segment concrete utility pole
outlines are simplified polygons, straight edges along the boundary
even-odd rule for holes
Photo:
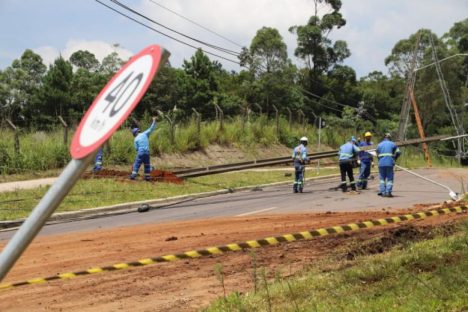
[[[411,106],[411,93],[414,88],[416,77],[415,71],[417,62],[417,56],[419,48],[419,45],[421,34],[419,31],[416,41],[410,66],[410,71],[408,74],[406,88],[407,93],[401,109],[399,122],[399,126],[397,138],[398,140],[403,141],[406,136],[406,132],[409,120],[409,114]]]

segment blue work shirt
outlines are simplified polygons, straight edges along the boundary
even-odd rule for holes
[[[357,146],[350,142],[347,142],[340,147],[339,152],[339,161],[342,162],[350,160],[354,158],[360,151],[360,150]]]
[[[148,154],[150,153],[149,144],[149,137],[151,133],[155,130],[156,126],[156,122],[153,122],[149,128],[145,131],[141,133],[140,133],[135,137],[134,142],[135,150],[136,150],[138,154]]]
[[[371,163],[373,160],[373,158],[371,154],[366,151],[362,150],[359,153],[359,158],[361,161],[362,162],[367,163]],[[373,142],[370,142],[364,141],[359,143],[359,147],[373,146]]]
[[[303,164],[304,162],[309,160],[308,155],[307,157],[308,152],[306,147],[302,144],[300,144],[294,148],[292,155],[292,157],[294,161],[294,165],[299,164]]]
[[[377,156],[379,160],[379,167],[392,166],[394,166],[395,162],[395,160],[399,157],[401,153],[397,145],[393,142],[387,138],[386,137],[383,141],[378,144],[376,151]]]

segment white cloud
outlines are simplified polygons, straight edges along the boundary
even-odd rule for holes
[[[463,0],[447,0],[443,1],[431,0],[414,0],[410,1],[402,0],[385,1],[365,0],[349,0],[343,2],[342,12],[347,21],[347,25],[340,30],[333,33],[332,38],[337,39],[345,39],[353,55],[346,62],[357,70],[358,76],[362,76],[373,70],[379,70],[386,73],[387,69],[384,64],[385,57],[389,55],[394,45],[400,40],[407,38],[421,28],[429,28],[439,36],[447,32],[454,23],[465,18],[468,11],[468,2]]]
[[[344,62],[356,69],[358,76],[363,76],[373,70],[387,71],[383,61],[397,41],[406,38],[420,28],[429,28],[440,36],[447,31],[456,22],[465,18],[468,11],[468,0],[395,0],[391,1],[377,0],[343,0],[342,13],[347,21],[347,25],[338,30],[334,30],[331,35],[332,40],[347,40],[352,56]],[[153,0],[244,46],[249,46],[258,29],[264,26],[277,28],[288,47],[289,57],[299,65],[300,61],[293,56],[297,44],[295,35],[288,32],[289,27],[295,25],[304,25],[314,13],[314,0],[234,0],[230,1],[208,0]],[[104,38],[114,38],[112,33],[108,36],[100,34],[100,40],[88,40],[63,38],[64,48],[45,46],[33,49],[44,57],[45,62],[50,63],[60,54],[67,59],[73,52],[82,49],[90,50],[100,60],[108,54],[116,50],[124,60],[134,52],[151,43],[161,44],[171,52],[170,62],[177,67],[194,54],[195,50],[153,32],[109,11],[105,20],[94,21],[99,29],[106,29],[100,23],[107,22],[114,17],[119,21],[114,24],[113,32],[121,34],[117,40],[129,49],[115,48]],[[136,6],[128,0],[123,2],[150,16],[160,23],[186,34],[229,49],[240,51],[240,47],[228,42],[157,6],[149,0],[139,0]],[[156,25],[152,25],[154,28],[197,46],[199,44],[177,35]],[[209,56],[213,59],[219,60],[226,69],[240,70],[237,65]],[[330,9],[322,3],[318,8],[321,15]],[[73,36],[88,38],[93,34],[84,33]],[[237,60],[234,56],[225,56],[232,59]]]
[[[60,53],[56,48],[49,46],[42,46],[44,47],[34,48],[33,51],[41,56],[44,64],[49,65],[53,63],[55,59],[59,58]]]
[[[65,48],[60,51],[54,47],[46,46],[41,47],[32,49],[42,57],[45,64],[47,65],[52,64],[61,54],[65,59],[69,59],[72,54],[77,51],[82,50],[86,50],[94,54],[99,61],[101,62],[103,58],[113,52],[117,52],[122,59],[126,60],[134,54],[133,52],[127,49],[102,41],[94,40],[92,41],[80,39],[71,39],[67,41]]]
[[[252,1],[248,0],[226,1],[204,0],[193,1],[177,0],[154,0],[157,2],[193,20],[243,46],[249,46],[257,31],[264,26],[277,28],[288,47],[290,56],[293,56],[293,51],[296,45],[296,37],[288,32],[289,26],[305,24],[313,13],[314,7],[310,0],[298,0],[294,1],[280,0],[260,0]],[[149,0],[142,0],[138,10],[150,16],[155,20],[176,30],[211,43],[237,51],[241,51],[239,47],[215,35],[210,33],[187,21],[157,6]],[[183,55],[186,60],[193,55],[194,50],[173,41],[163,39],[160,43],[165,45],[172,54],[171,60],[176,66],[183,61],[174,56]],[[224,61],[220,61],[228,68],[237,68],[239,67]],[[196,46],[200,45],[182,37],[183,41],[190,42]],[[167,30],[162,31],[180,38]],[[234,56],[229,58],[237,60]],[[161,29],[157,25],[155,28]]]
[[[335,40],[341,39],[347,41],[353,56],[345,62],[357,70],[358,76],[362,76],[373,70],[387,71],[383,60],[389,55],[394,44],[399,40],[406,38],[420,28],[429,28],[441,36],[456,22],[465,18],[468,11],[468,0],[447,0],[443,1],[433,0],[395,0],[391,1],[377,0],[344,0],[341,11],[347,21],[347,26],[333,32],[331,36]],[[290,58],[294,60],[294,50],[296,46],[296,36],[288,32],[288,28],[293,25],[304,25],[314,13],[314,2],[310,0],[258,0],[254,1],[246,0],[227,1],[209,0],[188,1],[184,0],[153,0],[243,45],[249,45],[257,30],[264,26],[277,28],[287,44]],[[138,10],[147,14],[159,22],[185,33],[212,43],[238,50],[239,48],[207,32],[146,0],[141,0]],[[192,49],[158,36],[162,42],[173,54],[171,60],[176,67],[182,62],[182,58],[188,58],[194,53]],[[325,5],[319,5],[322,14],[328,9]],[[226,68],[233,68],[232,64],[222,61]]]

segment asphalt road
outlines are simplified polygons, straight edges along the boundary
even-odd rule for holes
[[[371,189],[363,191],[357,195],[351,195],[337,191],[330,190],[330,188],[337,186],[339,182],[337,178],[325,180],[307,181],[303,193],[293,194],[291,185],[285,185],[266,187],[261,189],[214,196],[206,198],[196,199],[181,202],[142,213],[137,212],[100,218],[49,225],[43,228],[39,235],[46,235],[80,231],[87,231],[124,226],[136,226],[140,224],[169,222],[220,217],[239,217],[265,214],[303,212],[350,211],[376,210],[396,208],[407,208],[418,203],[438,203],[450,199],[447,190],[404,172],[396,172],[395,184],[393,193],[395,197],[391,198],[383,198],[376,195],[378,190],[378,176],[368,184]],[[461,192],[461,177],[468,182],[468,169],[421,169],[418,173],[448,186],[456,192]],[[0,240],[8,239],[13,235],[14,231],[0,232]]]

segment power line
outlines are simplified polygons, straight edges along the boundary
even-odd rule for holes
[[[213,44],[208,43],[180,32],[162,24],[137,11],[126,5],[122,3],[117,0],[110,0],[110,1],[124,9],[153,23],[168,30],[188,39],[207,46],[214,49],[218,50],[231,55],[236,56],[240,55],[240,53],[229,49],[223,48]]]
[[[147,0],[149,1],[163,9],[168,11],[191,23],[215,35],[237,46],[241,48],[245,47],[241,45],[218,33],[184,16],[177,12],[172,10],[153,0]]]
[[[236,53],[230,50],[210,44],[183,34],[165,26],[138,12],[123,4],[116,0],[110,0],[110,1],[131,12],[143,18],[169,30],[202,44],[206,45],[221,52],[229,54]],[[94,0],[97,2],[121,15],[126,17],[131,20],[143,26],[156,32],[180,43],[186,45],[195,49],[200,49],[192,45],[181,40],[166,34],[127,15],[121,12],[116,9],[105,4],[99,0]],[[349,107],[356,108],[356,107],[331,100],[313,93],[299,86],[298,85],[299,90],[309,95],[327,102],[343,107]],[[228,61],[244,67],[239,62],[208,51],[202,49],[203,52]],[[341,111],[337,109],[321,104],[316,101],[317,104],[327,108],[341,113]],[[371,120],[376,121],[376,119],[368,113],[366,111],[365,113]],[[264,70],[266,69],[262,64],[261,66]],[[328,88],[330,90],[334,89]]]
[[[113,11],[149,29],[164,36],[184,45],[188,46],[194,49],[200,49],[205,53],[230,62],[237,64],[239,64],[239,62],[225,57],[205,50],[200,47],[197,47],[174,37],[164,33],[156,29],[137,20],[124,13],[123,13],[112,7],[104,3],[99,0],[95,0],[95,1]]]

